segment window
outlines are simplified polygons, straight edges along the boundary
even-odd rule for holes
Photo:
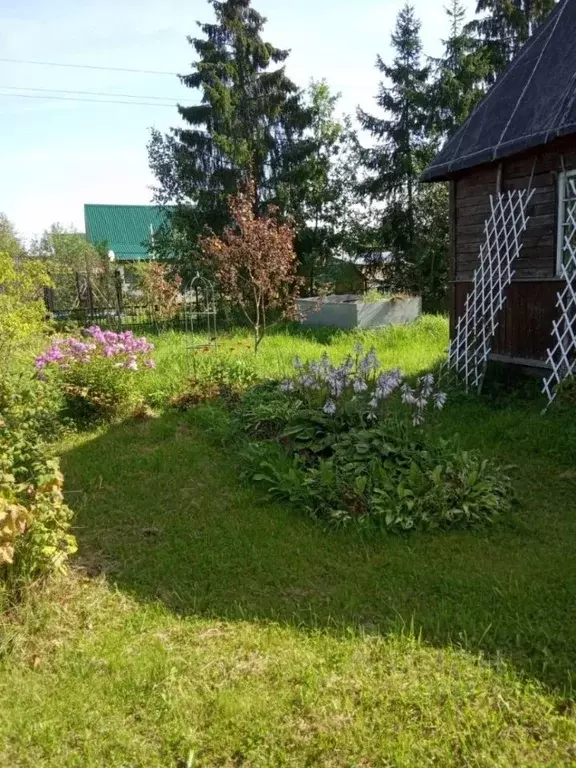
[[[562,267],[568,263],[571,251],[576,251],[576,171],[562,172],[559,176],[559,192],[558,197],[559,201],[558,224],[557,253],[557,264],[556,271],[558,275],[562,275]]]

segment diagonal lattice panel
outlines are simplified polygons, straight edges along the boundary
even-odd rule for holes
[[[554,322],[552,331],[553,343],[548,352],[548,362],[552,370],[550,376],[545,379],[543,391],[546,395],[550,403],[555,399],[560,384],[571,375],[576,375],[576,181],[570,179],[570,186],[566,209],[564,227],[564,241],[562,270],[562,277],[565,282],[565,287],[558,294],[559,319]]]
[[[485,238],[480,250],[479,265],[474,274],[473,286],[466,299],[465,308],[457,323],[455,336],[450,345],[448,366],[464,379],[467,387],[480,387],[484,376],[485,366],[491,351],[492,340],[498,325],[498,314],[505,304],[508,288],[514,275],[513,264],[520,254],[522,246],[521,237],[526,229],[529,218],[526,212],[534,191],[523,190],[503,193],[495,197],[490,195],[491,214],[485,223],[484,232]]]

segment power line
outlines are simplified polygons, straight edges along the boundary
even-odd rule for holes
[[[21,91],[29,91],[47,93],[51,93],[75,95],[83,95],[126,98],[170,101],[174,103],[178,101],[178,97],[171,97],[155,96],[139,94],[114,93],[106,92],[66,90],[50,88],[39,88],[20,86],[8,86],[0,85],[0,89],[4,90]]]
[[[174,109],[177,104],[168,104],[148,102],[113,100],[78,98],[70,98],[63,96],[56,96],[40,95],[17,93],[0,93],[0,97],[15,98],[42,99],[48,99],[72,102],[82,102],[96,104],[111,104],[137,106],[143,106],[162,107]]]
[[[8,63],[23,64],[42,66],[46,66],[85,69],[144,74],[172,76],[179,76],[177,73],[165,71],[137,69],[114,67],[107,67],[92,65],[87,65],[66,63],[25,60],[6,58],[0,58],[0,62]]]

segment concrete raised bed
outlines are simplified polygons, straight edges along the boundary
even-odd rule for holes
[[[422,313],[422,302],[420,297],[395,298],[387,299],[374,303],[364,303],[361,296],[351,295],[334,295],[320,299],[314,298],[300,299],[298,303],[303,325],[311,327],[328,326],[343,328],[376,328],[392,325],[401,325],[415,321]]]

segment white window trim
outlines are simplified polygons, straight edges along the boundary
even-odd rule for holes
[[[566,183],[569,178],[576,178],[576,170],[571,171],[564,171],[558,174],[558,195],[557,236],[556,259],[556,268],[555,273],[557,277],[561,277],[563,273],[564,257],[564,236],[565,214],[565,201]]]

